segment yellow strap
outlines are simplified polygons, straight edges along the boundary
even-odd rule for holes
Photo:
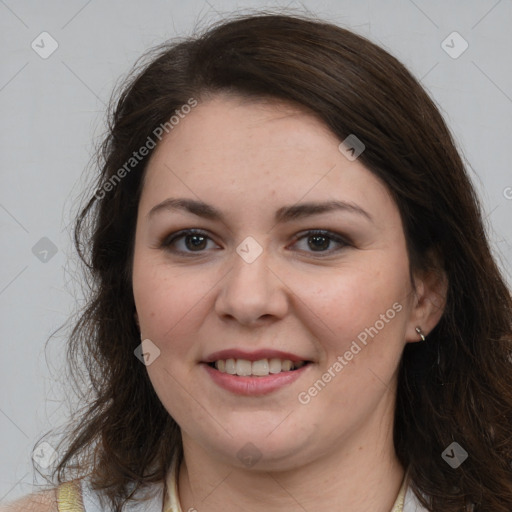
[[[404,476],[402,484],[395,502],[391,511],[392,512],[403,512],[406,492],[407,492],[408,478],[408,471]]]
[[[57,490],[57,496],[58,512],[85,512],[81,496],[80,485],[78,481],[71,481],[60,484]]]

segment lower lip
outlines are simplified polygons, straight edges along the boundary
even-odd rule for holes
[[[269,394],[294,382],[309,369],[310,363],[296,370],[278,373],[260,377],[248,376],[239,376],[221,372],[207,364],[203,363],[203,366],[214,382],[221,387],[233,393],[245,396],[255,396]]]

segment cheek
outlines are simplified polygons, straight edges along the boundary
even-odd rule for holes
[[[399,264],[390,264],[390,259],[386,262],[381,258],[373,258],[372,263],[347,266],[341,269],[332,270],[324,275],[302,276],[294,280],[296,284],[290,286],[302,300],[296,302],[303,311],[302,318],[310,318],[310,328],[315,331],[325,349],[341,348],[360,333],[380,320],[382,314],[395,320],[397,309],[404,310],[410,291],[410,283],[407,271]],[[385,325],[391,325],[391,321]]]
[[[193,328],[191,325],[198,316],[198,311],[206,298],[208,291],[211,287],[205,279],[187,270],[169,266],[165,263],[152,261],[142,256],[134,259],[133,284],[134,298],[141,326],[142,335],[157,342],[161,342],[170,337],[175,338],[180,330],[183,334]]]

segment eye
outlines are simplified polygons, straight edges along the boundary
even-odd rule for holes
[[[295,245],[296,245],[300,242],[306,241],[306,249],[299,249],[308,252],[326,253],[330,254],[333,252],[338,251],[351,244],[341,236],[329,231],[323,230],[310,230],[301,235],[297,235]],[[332,250],[332,243],[339,245],[337,249]]]
[[[218,248],[218,246],[210,237],[206,232],[196,229],[188,229],[171,234],[163,239],[160,246],[166,250],[171,252],[184,254],[201,253],[208,249],[215,248],[207,245],[211,242]],[[346,239],[335,233],[324,230],[310,230],[304,233],[296,235],[292,245],[297,246],[301,243],[305,246],[298,249],[305,252],[325,253],[328,255],[340,250],[347,246],[352,245]],[[333,250],[332,245],[339,246]]]
[[[172,252],[182,253],[203,252],[204,249],[208,248],[208,242],[214,242],[208,235],[208,234],[200,230],[194,229],[187,229],[172,234],[166,237],[161,243],[161,247]]]

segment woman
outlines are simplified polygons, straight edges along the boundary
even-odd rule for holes
[[[98,286],[71,339],[71,355],[83,354],[96,396],[72,432],[55,472],[59,488],[25,499],[40,503],[33,510],[245,510],[444,511],[512,511],[512,459],[511,296],[489,251],[479,203],[442,117],[422,87],[394,57],[362,37],[325,22],[294,16],[261,14],[224,22],[196,38],[163,46],[126,85],[119,98],[102,154],[104,161],[97,189],[76,223],[76,245]]]

